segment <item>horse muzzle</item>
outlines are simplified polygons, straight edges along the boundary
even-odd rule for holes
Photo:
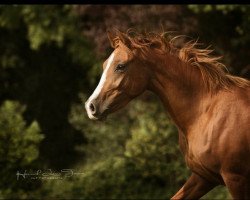
[[[89,118],[93,120],[102,120],[106,118],[106,112],[101,109],[100,110],[100,106],[99,103],[95,100],[89,100],[85,102],[85,108],[87,112]]]

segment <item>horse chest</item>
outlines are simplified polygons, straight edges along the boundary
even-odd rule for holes
[[[207,160],[208,158],[213,157],[214,152],[213,151],[213,147],[209,137],[200,136],[196,136],[192,138],[187,138],[184,134],[180,132],[179,135],[179,141],[181,149],[184,154],[186,159],[191,162],[193,161],[195,162],[202,161],[203,159]]]
[[[182,150],[184,154],[186,163],[191,170],[210,180],[218,182],[222,182],[221,176],[220,176],[219,172],[220,166],[218,158],[216,156],[215,152],[214,152],[210,142],[204,142],[204,137],[200,138],[197,138],[191,142],[189,141],[183,136],[180,140],[180,145]]]

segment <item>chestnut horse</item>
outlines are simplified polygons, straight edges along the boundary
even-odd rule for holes
[[[103,73],[97,87],[85,104],[89,119],[101,119],[124,106],[147,89],[158,95],[179,131],[179,144],[187,165],[191,169],[192,174],[182,188],[174,195],[171,199],[198,199],[218,185],[225,185],[234,199],[250,199],[250,81],[242,78],[230,75],[224,70],[225,66],[219,62],[219,58],[211,55],[212,50],[200,48],[196,41],[190,41],[179,47],[175,46],[174,39],[167,39],[164,34],[150,33],[141,34],[129,31],[124,33],[117,30],[108,32],[109,39],[114,50],[107,60],[103,63]]]

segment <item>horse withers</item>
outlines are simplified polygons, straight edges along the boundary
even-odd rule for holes
[[[129,32],[125,33],[116,30],[108,33],[111,45],[115,49],[103,65],[103,73],[97,87],[85,104],[89,118],[97,120],[104,118],[109,114],[123,107],[133,99],[141,94],[147,89],[159,96],[166,109],[179,131],[179,145],[185,157],[186,163],[193,173],[182,187],[171,199],[198,199],[218,185],[226,185],[234,199],[250,199],[250,81],[242,78],[230,75],[225,70],[225,66],[219,62],[219,57],[211,56],[212,50],[199,48],[196,41],[190,41],[178,48],[174,44],[174,39],[168,39],[163,35],[154,33],[146,34],[133,33]]]

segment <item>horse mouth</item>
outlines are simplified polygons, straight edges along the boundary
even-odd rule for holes
[[[101,121],[105,121],[107,117],[107,115],[101,115],[97,116],[91,116],[90,118],[90,116],[88,117],[92,120]]]
[[[96,101],[87,101],[85,104],[85,108],[87,112],[88,116],[91,120],[105,121],[108,115],[118,110],[126,105],[129,101],[127,98],[125,102],[124,99],[124,97],[120,96],[119,98],[116,98],[116,101],[111,101],[113,102],[107,101],[105,101],[105,102],[101,104]]]
[[[91,114],[88,113],[88,115],[89,119],[99,121],[105,121],[107,117],[108,113],[108,110],[105,110],[105,111],[101,113]]]

